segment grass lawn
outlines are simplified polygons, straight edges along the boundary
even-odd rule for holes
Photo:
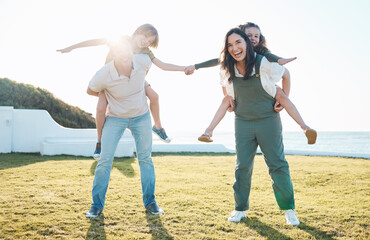
[[[268,172],[262,156],[258,155],[255,161],[250,202],[251,209],[246,213],[248,217],[237,224],[226,222],[234,206],[233,189],[235,156],[209,154],[155,155],[153,159],[156,170],[156,200],[166,213],[160,216],[154,216],[146,213],[142,203],[139,167],[136,158],[116,158],[113,167],[104,211],[102,215],[95,219],[86,219],[84,213],[90,208],[92,183],[97,162],[89,158],[69,156],[42,156],[35,154],[0,154],[0,239],[272,239],[370,239],[369,227],[370,217],[370,161],[362,159],[324,157],[288,156],[295,193],[296,208],[301,225],[297,227],[286,225],[283,211],[279,210],[275,201]]]

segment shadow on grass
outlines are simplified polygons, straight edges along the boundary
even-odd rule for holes
[[[114,158],[112,168],[117,168],[124,176],[129,177],[133,177],[135,176],[135,172],[132,166],[132,165],[135,161],[135,158]],[[95,171],[98,161],[94,161],[90,169],[90,174],[93,175],[95,174]]]
[[[265,237],[270,240],[274,240],[278,239],[285,240],[291,240],[293,239],[281,233],[275,229],[258,220],[257,218],[253,217],[249,218],[247,218],[242,220],[241,222],[245,224],[248,227],[255,230],[257,232],[262,236]]]
[[[212,152],[152,152],[152,155],[153,157],[158,156],[195,156],[234,156],[237,154],[233,153],[221,152],[222,153]]]
[[[104,215],[102,212],[101,215],[99,217],[95,218],[89,218],[91,224],[86,235],[86,239],[106,239],[106,234],[104,229],[105,225],[104,220]]]
[[[333,239],[332,234],[327,234],[327,233],[320,230],[316,228],[309,226],[304,223],[301,222],[298,228],[308,233],[314,237],[316,239],[330,240],[334,240],[334,237]]]
[[[152,239],[155,240],[161,240],[163,239],[172,240],[174,239],[168,232],[164,227],[161,221],[160,216],[161,215],[154,215],[146,211],[146,217],[150,231],[151,235],[152,233]]]
[[[92,157],[77,156],[67,155],[63,155],[43,156],[38,153],[0,153],[0,170],[11,168],[15,168],[37,163],[39,162],[52,161],[75,160],[93,160]],[[236,155],[233,153],[213,153],[211,152],[207,153],[185,152],[175,152],[171,153],[165,152],[153,152],[152,155],[153,157],[158,156],[211,156],[229,156]],[[121,172],[127,176],[134,176],[134,171],[133,173],[132,167],[127,164],[127,160],[131,164],[135,158],[115,158],[114,162],[113,167],[117,167]],[[92,175],[94,174],[96,163],[91,168]]]
[[[75,160],[90,160],[93,158],[80,156],[63,155],[47,156],[43,156],[38,153],[11,153],[9,154],[0,154],[0,170],[12,168],[15,168],[46,161],[54,161]]]

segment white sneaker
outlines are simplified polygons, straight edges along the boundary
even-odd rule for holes
[[[93,154],[93,158],[98,161],[100,160],[100,154]]]
[[[231,215],[232,216],[228,218],[228,221],[231,222],[239,222],[242,220],[240,219],[246,218],[246,212],[244,211],[238,211],[234,210]]]
[[[285,211],[285,217],[287,221],[287,224],[295,226],[298,226],[300,223],[297,217],[296,216],[296,212],[292,209],[290,209]]]

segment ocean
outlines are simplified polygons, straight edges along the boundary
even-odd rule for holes
[[[358,158],[363,158],[370,159],[370,132],[318,132],[318,135],[316,143],[312,145],[307,145],[307,140],[303,132],[283,132],[283,138],[285,153],[291,155],[331,156]],[[185,132],[187,133],[167,133],[174,140],[169,144],[208,144],[206,143],[202,143],[197,140],[201,133]],[[222,144],[232,152],[235,152],[235,140],[233,132],[214,132],[213,141],[214,144]],[[258,151],[260,153],[259,148]]]

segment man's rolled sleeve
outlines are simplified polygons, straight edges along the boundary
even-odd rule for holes
[[[99,92],[103,90],[105,90],[104,89],[106,85],[107,77],[107,73],[106,69],[107,69],[105,66],[97,72],[96,73],[90,81],[88,87],[89,88],[93,91],[95,92]]]

